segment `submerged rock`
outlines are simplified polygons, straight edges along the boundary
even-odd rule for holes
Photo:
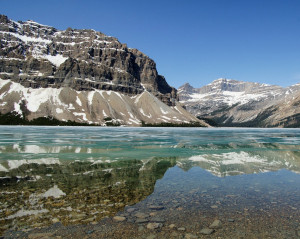
[[[171,229],[176,228],[176,225],[174,224],[170,224],[169,227]]]
[[[218,229],[222,227],[222,224],[220,220],[215,220],[209,227],[209,228],[214,229]]]
[[[136,208],[128,208],[127,211],[129,213],[131,213],[137,210]]]
[[[185,237],[183,238],[188,239],[197,239],[198,237],[197,236],[190,233],[185,234]]]
[[[34,234],[29,234],[28,237],[28,239],[35,239],[48,238],[53,236],[53,233],[32,233]]]
[[[186,228],[184,227],[180,227],[176,230],[181,231],[186,231]]]
[[[122,216],[117,216],[113,217],[114,220],[118,222],[121,222],[126,220],[126,218]]]
[[[164,206],[160,206],[153,205],[149,206],[149,209],[154,210],[163,210],[164,208]]]
[[[139,218],[134,222],[137,223],[145,223],[149,222],[149,220],[144,218]]]
[[[213,233],[215,230],[213,229],[207,228],[205,228],[201,230],[200,233],[201,234],[205,235],[209,235]]]
[[[162,218],[157,217],[154,217],[150,218],[150,221],[153,222],[163,223],[166,221]]]
[[[145,218],[146,218],[150,215],[140,212],[138,212],[134,214],[135,217],[144,219]]]
[[[162,227],[164,225],[161,223],[148,223],[147,226],[148,229],[152,230],[157,229]]]

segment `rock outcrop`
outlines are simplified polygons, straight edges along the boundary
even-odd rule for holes
[[[219,126],[256,127],[300,127],[300,109],[298,106],[300,99],[300,84],[284,88],[279,86],[225,79],[218,79],[207,85],[200,88],[194,88],[187,83],[179,88],[178,92],[181,103],[185,105],[187,110],[198,117],[204,119]]]
[[[178,103],[177,91],[167,83],[164,77],[158,74],[155,62],[137,49],[132,49],[121,43],[115,38],[93,30],[80,30],[68,28],[64,32],[49,26],[39,24],[33,21],[18,22],[8,19],[5,15],[0,15],[0,75],[1,83],[0,110],[2,114],[13,111],[24,114],[29,119],[46,116],[55,117],[60,120],[73,120],[79,122],[91,122],[102,125],[105,117],[113,118],[124,124],[137,125],[143,120],[149,123],[155,123],[168,121],[167,116],[172,123],[194,121],[198,119],[187,113],[178,113],[175,108]],[[136,108],[134,97],[142,94],[147,95],[151,98],[156,97],[168,107],[164,111],[171,115],[155,115],[155,119],[148,116],[146,108]],[[123,114],[131,116],[126,118]]]

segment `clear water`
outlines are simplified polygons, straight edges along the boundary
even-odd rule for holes
[[[247,230],[261,232],[260,236],[284,235],[296,238],[299,226],[300,190],[300,129],[241,129],[155,128],[113,128],[91,127],[14,127],[0,126],[0,198],[1,230],[46,226],[58,221],[66,225],[88,223],[99,221],[106,216],[112,216],[117,213],[125,215],[129,222],[135,223],[136,217],[125,212],[129,204],[141,211],[149,213],[149,205],[160,205],[165,209],[156,213],[164,219],[166,225],[180,222],[188,231],[199,230],[215,218],[220,218],[225,226],[215,233],[229,234],[235,231],[234,236],[243,237]],[[272,225],[278,229],[267,230]]]
[[[29,159],[37,159],[43,157],[55,157],[63,159],[85,159],[89,156],[98,159],[104,158],[115,159],[151,158],[157,156],[168,156],[184,157],[207,153],[240,151],[270,150],[274,147],[286,146],[287,149],[294,150],[292,146],[296,146],[296,152],[300,141],[300,129],[208,129],[186,128],[119,128],[73,127],[8,127],[2,126],[0,134],[1,160],[12,159],[22,159],[25,157]]]

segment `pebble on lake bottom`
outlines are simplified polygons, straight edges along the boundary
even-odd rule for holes
[[[164,225],[161,223],[148,223],[147,226],[147,228],[152,230],[157,229],[162,227]]]
[[[118,222],[121,222],[126,220],[126,218],[122,216],[117,216],[113,217],[114,220]]]
[[[29,234],[28,237],[30,239],[46,238],[52,237],[53,235],[53,233],[32,233],[34,234]]]
[[[146,214],[141,212],[138,212],[133,215],[138,218],[143,218],[143,219],[148,217],[149,215]]]
[[[138,224],[142,223],[146,223],[150,221],[149,220],[144,218],[138,218],[135,222],[136,223],[140,223]]]
[[[215,230],[213,229],[207,228],[205,228],[201,230],[200,233],[201,234],[205,235],[209,235],[213,233]]]
[[[139,232],[142,232],[145,228],[143,226],[139,226],[138,229]]]
[[[170,224],[169,227],[171,229],[176,228],[176,225],[174,224]]]
[[[185,234],[185,237],[183,238],[188,239],[197,239],[198,237],[197,236],[190,233]]]
[[[158,206],[153,205],[149,206],[149,209],[154,210],[160,210],[164,209],[164,206]]]
[[[214,229],[218,229],[222,227],[222,224],[220,220],[215,220],[209,227],[209,228]]]
[[[152,222],[163,223],[166,221],[164,219],[157,217],[153,217],[149,220]]]
[[[53,218],[52,221],[52,223],[56,223],[60,221],[59,220],[58,218]]]
[[[136,208],[128,208],[127,211],[129,213],[131,213],[137,210]]]
[[[145,239],[155,239],[157,237],[153,234],[152,234],[146,237],[148,238]]]

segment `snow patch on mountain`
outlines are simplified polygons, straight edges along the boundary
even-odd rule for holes
[[[118,122],[134,126],[140,125],[142,121],[149,123],[170,122],[189,122],[197,119],[184,110],[181,111],[176,108],[170,107],[159,100],[149,92],[143,92],[135,97],[131,97],[118,92],[94,89],[94,91],[76,91],[68,87],[64,88],[27,88],[18,83],[8,80],[0,79],[0,86],[9,88],[5,92],[0,95],[0,104],[4,104],[17,97],[18,100],[12,106],[14,111],[21,115],[24,113],[21,109],[21,103],[25,106],[29,112],[29,118],[33,115],[36,117],[46,117],[50,115],[60,120],[65,121],[69,120],[73,121],[100,124],[105,124],[105,118],[111,117],[114,122]]]
[[[38,38],[26,36],[25,35],[21,35],[17,33],[9,32],[0,31],[1,34],[6,35],[4,34],[10,35],[26,43],[35,42],[39,43],[50,44],[51,42],[51,40],[48,40],[43,38],[37,37]]]
[[[57,67],[58,67],[68,59],[68,57],[63,57],[62,55],[58,54],[54,56],[50,55],[44,55],[40,57],[43,58],[44,58],[51,62],[51,63]]]

